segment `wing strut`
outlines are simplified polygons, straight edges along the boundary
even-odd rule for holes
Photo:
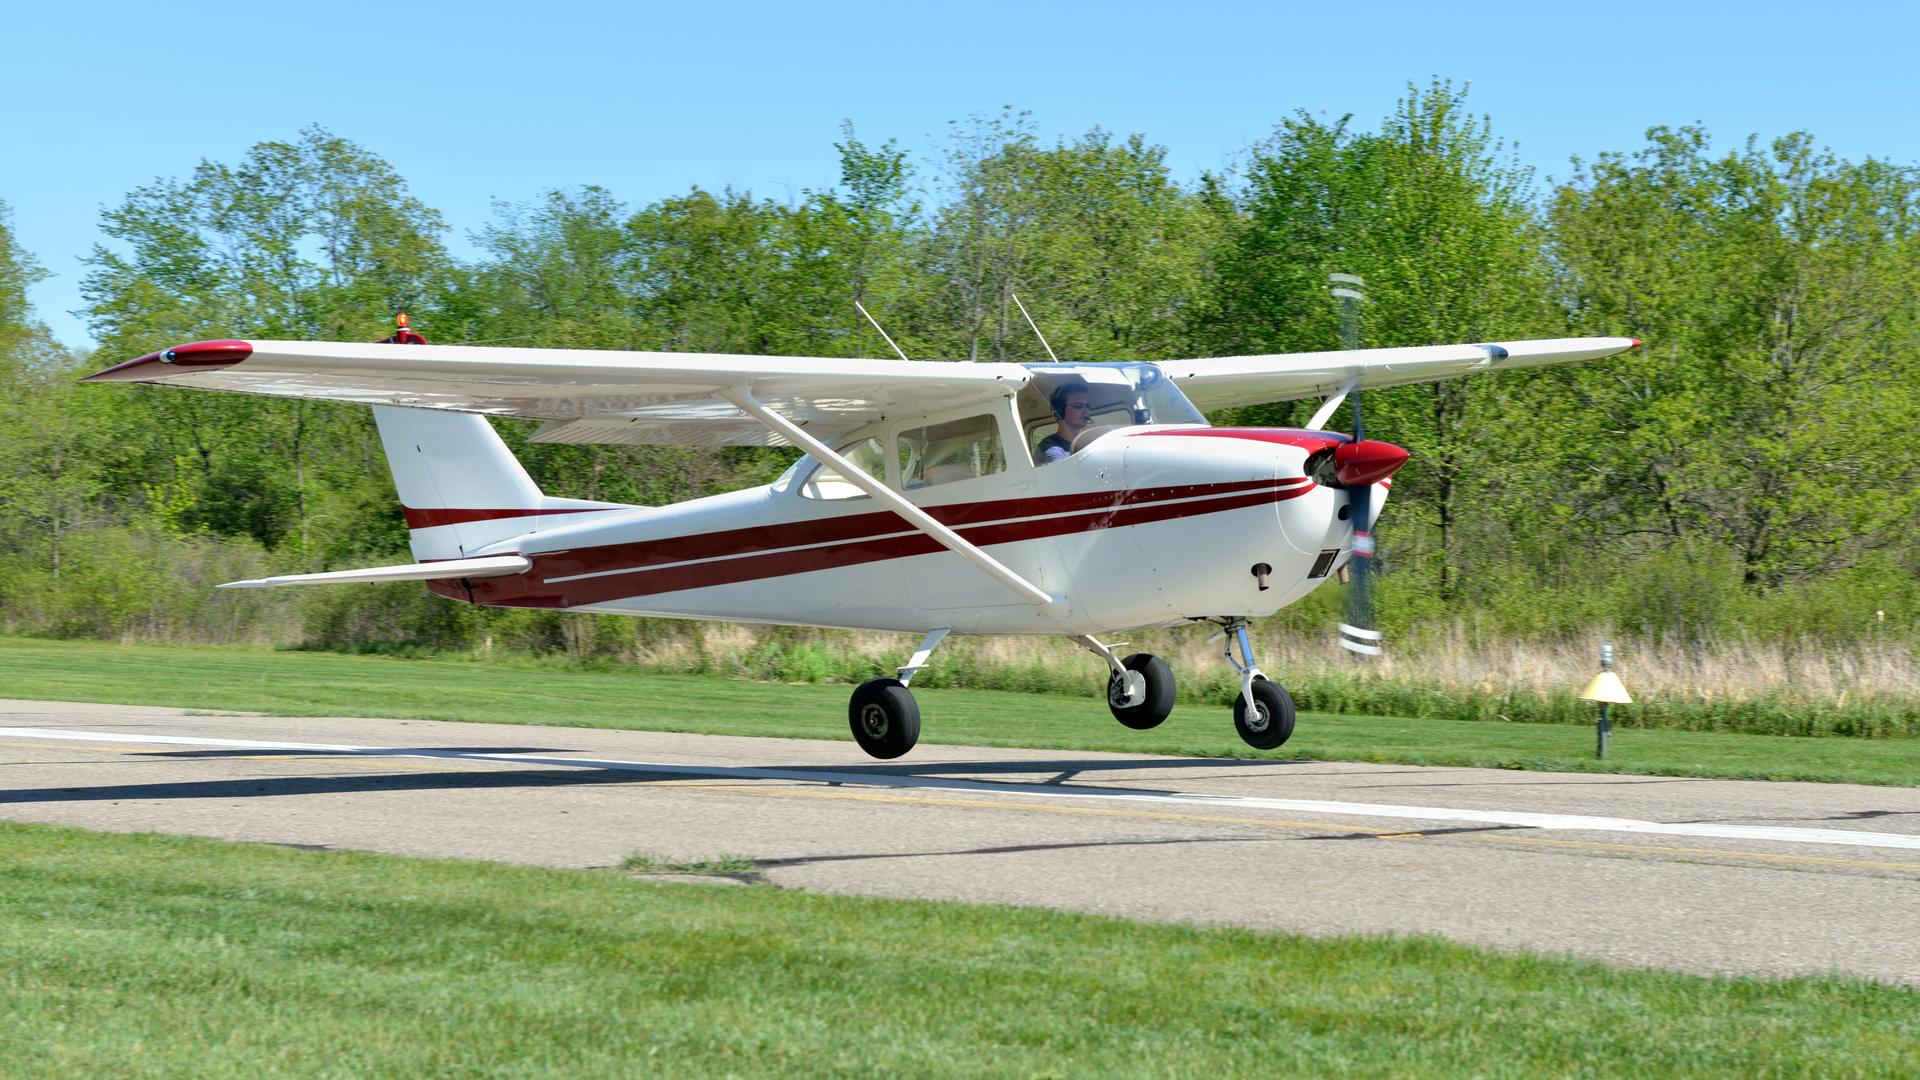
[[[735,386],[722,391],[721,396],[814,457],[835,467],[842,478],[870,495],[912,525],[983,571],[1027,602],[1048,610],[1050,614],[1063,615],[1069,610],[1065,598],[1051,595],[1019,575],[897,493],[850,462],[788,419],[758,402],[752,395],[750,386]]]
[[[1357,374],[1347,380],[1330,396],[1325,401],[1305,426],[1311,430],[1323,429],[1339,406],[1351,392],[1358,388],[1362,377]]]

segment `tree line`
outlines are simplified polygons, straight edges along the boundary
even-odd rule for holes
[[[180,341],[223,337],[376,340],[403,310],[436,342],[824,356],[890,355],[853,304],[861,301],[915,359],[1045,360],[1012,299],[1017,293],[1063,359],[1125,360],[1338,348],[1330,271],[1365,277],[1364,339],[1381,346],[1579,335],[1633,335],[1647,347],[1607,362],[1368,393],[1369,432],[1413,451],[1382,522],[1381,614],[1392,631],[1458,619],[1500,634],[1548,638],[1600,626],[1702,642],[1728,634],[1782,640],[1911,634],[1920,611],[1920,548],[1913,540],[1920,350],[1920,176],[1912,165],[1838,159],[1803,132],[1718,149],[1698,127],[1654,128],[1640,146],[1578,162],[1569,180],[1543,187],[1452,84],[1416,86],[1374,127],[1297,113],[1225,172],[1179,183],[1157,144],[1100,130],[1048,142],[1016,111],[954,124],[944,152],[927,161],[843,127],[838,184],[782,201],[701,187],[635,208],[600,186],[557,188],[526,204],[500,205],[469,260],[448,253],[448,224],[376,153],[317,127],[137,189],[104,213],[81,291],[98,350],[87,356],[58,343],[27,307],[26,289],[43,271],[0,226],[0,630],[25,633],[169,640],[285,639],[463,648],[498,635],[531,647],[589,651],[654,630],[604,619],[458,608],[407,586],[271,598],[210,593],[221,579],[405,560],[405,534],[368,412],[359,407],[75,383],[86,371]],[[768,479],[791,459],[783,450],[526,445],[530,425],[506,422],[501,428],[541,485],[556,494],[656,504]],[[1238,409],[1215,422],[1299,424],[1311,402]],[[1336,593],[1291,616],[1316,620]]]

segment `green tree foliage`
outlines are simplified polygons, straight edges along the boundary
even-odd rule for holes
[[[1916,475],[1915,380],[1920,353],[1919,173],[1878,161],[1840,162],[1801,133],[1715,155],[1703,130],[1654,129],[1645,147],[1630,154],[1605,154],[1557,192],[1552,203],[1553,236],[1566,300],[1581,331],[1601,326],[1647,338],[1649,348],[1608,368],[1560,373],[1560,414],[1598,418],[1608,437],[1571,443],[1558,469],[1590,511],[1589,530],[1606,538],[1651,537],[1729,553],[1747,587],[1766,588],[1851,566],[1897,545],[1910,552]]]
[[[405,183],[382,159],[315,126],[294,141],[257,143],[237,166],[204,160],[187,180],[163,179],[137,190],[103,216],[103,232],[120,247],[96,246],[82,290],[103,355],[128,357],[184,341],[207,338],[369,340],[379,335],[394,312],[431,306],[452,267],[437,237],[445,229],[438,215],[407,194]],[[177,532],[248,536],[268,547],[293,537],[303,561],[311,561],[311,520],[355,501],[348,493],[368,480],[365,458],[315,452],[336,442],[365,445],[366,411],[305,402],[216,398],[141,388],[140,400],[152,417],[146,436],[162,469],[149,481],[162,522]]]
[[[18,247],[13,234],[10,211],[4,201],[0,201],[0,353],[10,356],[36,338],[44,335],[44,329],[33,319],[27,293],[32,285],[46,277],[46,273],[32,256]]]
[[[281,604],[238,606],[230,594],[214,594],[213,584],[261,572],[259,549],[249,544],[172,536],[141,512],[146,480],[154,471],[142,433],[151,420],[129,395],[101,394],[76,382],[94,364],[60,346],[27,306],[25,288],[42,274],[32,257],[16,247],[4,207],[0,205],[0,628],[84,636],[165,639],[188,634],[242,639],[285,611]]]
[[[1049,148],[1039,145],[1027,114],[1011,112],[956,127],[947,165],[951,194],[924,246],[927,279],[917,322],[942,357],[975,360],[1044,360],[1047,356],[1013,302],[1017,293],[1060,358],[1105,360],[1163,358],[1190,353],[1192,312],[1212,288],[1210,252],[1221,223],[1200,198],[1171,180],[1164,151],[1138,135],[1118,140],[1100,128]]]

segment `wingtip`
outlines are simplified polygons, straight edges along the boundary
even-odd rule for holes
[[[146,354],[84,377],[81,381],[142,381],[193,370],[225,368],[241,363],[253,353],[251,342],[236,340],[212,340],[184,344]]]

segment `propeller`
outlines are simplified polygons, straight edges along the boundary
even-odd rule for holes
[[[1335,479],[1348,490],[1353,532],[1346,593],[1346,619],[1339,624],[1341,646],[1360,655],[1382,655],[1382,636],[1374,619],[1371,573],[1375,547],[1372,531],[1372,485],[1392,473],[1407,457],[1405,450],[1383,443],[1369,443],[1365,439],[1361,392],[1357,380],[1347,396],[1353,419],[1353,440],[1334,450]],[[1339,301],[1343,347],[1350,350],[1360,348],[1359,305],[1364,302],[1363,281],[1358,275],[1331,274],[1332,295]]]

